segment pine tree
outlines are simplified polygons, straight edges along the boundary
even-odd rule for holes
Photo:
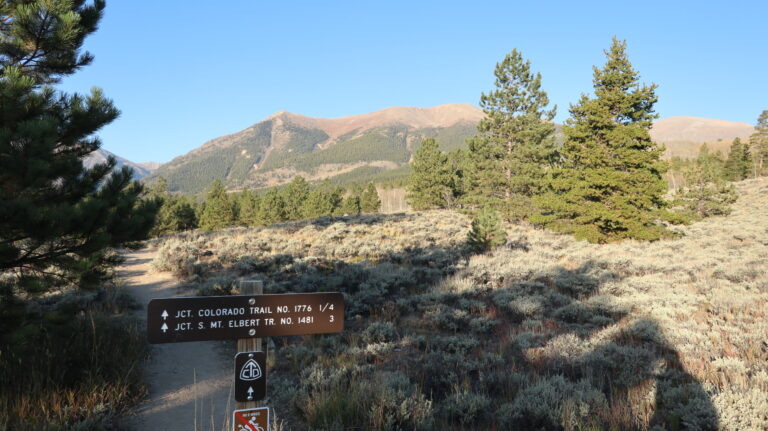
[[[361,200],[359,195],[352,194],[352,195],[346,197],[342,203],[341,212],[345,215],[355,216],[361,214]]]
[[[381,205],[381,201],[377,189],[373,183],[369,183],[366,188],[361,195],[360,202],[361,212],[366,213],[376,213],[380,211]]]
[[[102,145],[94,133],[117,118],[119,112],[98,88],[88,95],[64,94],[50,86],[92,62],[93,56],[81,50],[84,39],[95,31],[105,3],[98,0],[89,5],[82,1],[41,0],[37,1],[5,1],[0,4],[0,168],[0,272],[14,272],[26,279],[49,277],[77,282],[81,286],[97,284],[105,266],[113,263],[107,256],[106,249],[146,238],[153,225],[159,202],[152,199],[142,200],[143,187],[133,181],[130,168],[114,171],[116,163],[112,158],[89,169],[83,166],[83,159]]]
[[[737,195],[734,186],[726,183],[728,176],[727,163],[720,152],[711,153],[705,143],[700,149],[697,157],[689,163],[685,170],[686,187],[677,192],[672,204],[677,213],[686,221],[693,221],[712,216],[729,214],[731,204],[737,200]],[[738,156],[735,160],[743,159],[744,155]]]
[[[465,201],[476,207],[489,206],[497,210],[508,220],[525,218],[533,212],[531,198],[541,192],[547,169],[555,160],[554,125],[552,121],[556,112],[556,108],[548,110],[549,98],[541,88],[541,75],[532,73],[529,61],[524,60],[518,50],[513,50],[495,69],[495,89],[489,93],[481,95],[480,105],[486,115],[478,124],[478,135],[470,140],[468,154],[471,167],[467,175],[469,186]]]
[[[506,234],[501,225],[501,221],[497,213],[488,207],[481,210],[472,222],[470,231],[467,238],[468,244],[473,251],[480,253],[488,251],[506,242]]]
[[[215,231],[233,225],[237,218],[233,201],[228,195],[221,181],[217,178],[211,185],[206,193],[203,211],[200,220],[200,227],[206,231]]]
[[[285,216],[287,220],[299,220],[303,218],[301,209],[310,192],[309,185],[305,179],[301,176],[296,176],[282,192],[282,197],[285,204]]]
[[[238,220],[240,225],[247,226],[254,226],[258,225],[258,214],[260,206],[260,199],[253,191],[245,190],[240,194],[239,201],[239,205]]]
[[[736,137],[732,143],[728,157],[724,165],[724,174],[726,179],[730,181],[741,181],[749,176],[751,166],[748,147],[742,143],[740,138]]]
[[[332,215],[336,210],[338,203],[336,199],[336,195],[335,190],[324,187],[318,187],[309,192],[309,196],[301,209],[305,219],[306,218],[313,218],[324,217]]]
[[[562,167],[553,171],[548,192],[536,199],[543,210],[542,214],[532,218],[533,222],[561,232],[573,233],[576,237],[600,243],[627,238],[653,240],[670,235],[657,221],[667,204],[663,197],[668,187],[660,176],[666,171],[666,163],[660,159],[664,149],[653,143],[648,132],[656,116],[652,108],[656,101],[655,86],[639,85],[637,72],[633,69],[627,57],[625,41],[620,42],[614,37],[612,45],[606,53],[608,60],[602,69],[594,68],[594,98],[583,95],[578,103],[569,110],[571,115],[563,129],[566,139],[562,152]]]
[[[467,175],[470,171],[470,167],[468,158],[467,151],[463,149],[457,149],[447,153],[447,166],[450,176],[449,186],[451,191],[447,196],[446,203],[448,208],[456,207],[459,202],[463,201],[468,192],[471,190],[471,186],[468,182]]]
[[[286,206],[282,196],[276,188],[271,188],[261,197],[257,215],[257,224],[264,226],[282,222],[287,220]]]
[[[766,161],[768,158],[768,110],[764,110],[758,118],[754,133],[750,136],[750,149],[752,153],[753,163],[753,173],[754,177],[768,174],[768,167]]]
[[[406,200],[414,210],[423,210],[437,208],[445,208],[452,193],[452,177],[449,169],[447,156],[441,152],[435,139],[427,137],[421,144],[410,163],[412,172],[408,179]]]

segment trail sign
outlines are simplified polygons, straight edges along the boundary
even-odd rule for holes
[[[238,402],[246,402],[263,400],[266,395],[266,353],[262,351],[254,352],[243,352],[235,354],[235,386],[234,384],[235,400]]]
[[[302,293],[300,294],[280,294],[167,298],[150,300],[148,307],[147,331],[150,344],[160,343],[253,338],[273,336],[303,335],[342,332],[344,323],[344,301],[341,293]]]
[[[235,410],[233,413],[233,431],[269,431],[269,407],[260,407],[258,408]]]

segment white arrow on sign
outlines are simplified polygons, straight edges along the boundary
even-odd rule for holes
[[[164,334],[168,329],[168,327],[164,322],[161,328]]]
[[[253,395],[254,390],[249,386],[247,393],[248,394],[248,398],[249,400],[253,398],[252,393]]]
[[[167,310],[164,310],[162,314],[161,313],[161,317],[164,319],[162,320],[166,320],[166,319],[168,316]]]

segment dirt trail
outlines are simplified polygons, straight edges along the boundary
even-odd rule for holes
[[[209,341],[152,345],[151,359],[144,364],[144,378],[149,387],[149,398],[136,408],[134,412],[122,420],[121,425],[128,429],[139,431],[176,431],[181,429],[200,431],[222,431],[228,426],[227,418],[234,401],[230,395],[232,375],[231,368],[235,349],[232,343]],[[167,273],[152,273],[150,266],[156,250],[145,249],[126,254],[127,261],[118,269],[118,275],[130,293],[142,307],[137,313],[142,321],[146,322],[146,306],[150,299],[175,296],[189,296],[192,292],[180,292],[176,281]]]

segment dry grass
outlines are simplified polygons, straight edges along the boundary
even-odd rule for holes
[[[339,336],[280,339],[272,399],[288,411],[280,412],[288,429],[351,427],[370,429],[627,429],[689,429],[768,430],[768,180],[762,179],[736,183],[740,196],[728,217],[716,217],[679,229],[685,236],[651,243],[629,241],[598,246],[520,224],[506,226],[508,245],[487,254],[470,256],[465,242],[470,220],[450,211],[325,219],[207,235],[190,233],[165,240],[155,263],[160,270],[172,270],[195,286],[217,278],[258,277],[267,279],[267,292],[337,290],[347,294],[347,331]],[[419,414],[392,416],[394,422],[382,422],[383,412],[404,410]],[[324,378],[312,383],[308,371]]]
[[[113,419],[144,396],[146,392],[139,376],[139,365],[147,355],[147,343],[136,319],[123,313],[130,302],[125,294],[110,286],[100,296],[70,292],[51,296],[18,309],[17,320],[10,331],[2,333],[0,344],[0,430],[69,430],[90,431],[114,429]]]

